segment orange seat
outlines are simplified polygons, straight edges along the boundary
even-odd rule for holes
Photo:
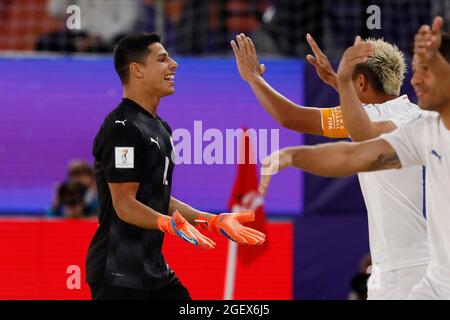
[[[47,13],[47,0],[3,0],[0,9],[0,39],[0,50],[15,50],[19,51],[34,50],[34,45],[41,36],[46,33],[58,30],[64,27],[65,21],[50,17]]]

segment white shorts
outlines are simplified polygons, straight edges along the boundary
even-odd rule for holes
[[[413,287],[424,277],[428,265],[421,265],[419,266],[411,267],[383,272],[376,272],[376,268],[372,268],[372,273],[368,281],[367,288],[368,286],[368,300],[405,300]]]
[[[407,298],[409,300],[450,300],[450,290],[438,285],[430,276],[428,271],[421,280],[412,289],[409,294]]]

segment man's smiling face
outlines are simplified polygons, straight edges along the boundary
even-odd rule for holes
[[[414,89],[419,100],[418,103],[421,108],[425,110],[434,111],[438,111],[444,106],[449,103],[447,98],[446,100],[446,95],[439,90],[436,85],[436,79],[432,73],[429,69],[425,64],[421,62],[417,55],[414,55],[413,61],[412,63],[413,75],[411,79],[411,83]]]
[[[175,92],[174,84],[175,70],[179,67],[176,61],[170,57],[164,47],[159,43],[154,43],[149,46],[150,52],[145,60],[145,64],[141,66],[143,74],[144,87],[151,91],[152,95],[155,95],[159,97],[169,96]]]

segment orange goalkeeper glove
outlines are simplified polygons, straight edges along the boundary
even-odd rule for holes
[[[219,215],[205,215],[201,214],[195,221],[202,224],[200,225],[206,224],[206,228],[210,231],[223,235],[231,240],[241,244],[258,245],[264,243],[266,235],[254,229],[243,226],[241,223],[250,222],[254,221],[255,217],[255,212],[250,210],[234,213],[223,213]]]
[[[172,217],[166,216],[159,217],[157,220],[158,227],[161,231],[177,236],[190,243],[201,248],[206,249],[211,249],[215,247],[215,242],[201,234],[197,229],[193,226],[176,210]]]

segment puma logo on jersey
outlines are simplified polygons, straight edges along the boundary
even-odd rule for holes
[[[151,142],[156,144],[158,147],[158,149],[161,149],[158,141],[158,137],[157,136],[156,140],[152,138],[150,140]]]
[[[122,126],[125,126],[125,122],[128,120],[126,119],[122,121],[121,120],[117,120],[116,119],[115,124],[120,123],[124,125]]]
[[[439,162],[441,162],[441,160],[442,156],[438,154],[436,150],[432,149],[431,154],[435,156],[439,159]]]

